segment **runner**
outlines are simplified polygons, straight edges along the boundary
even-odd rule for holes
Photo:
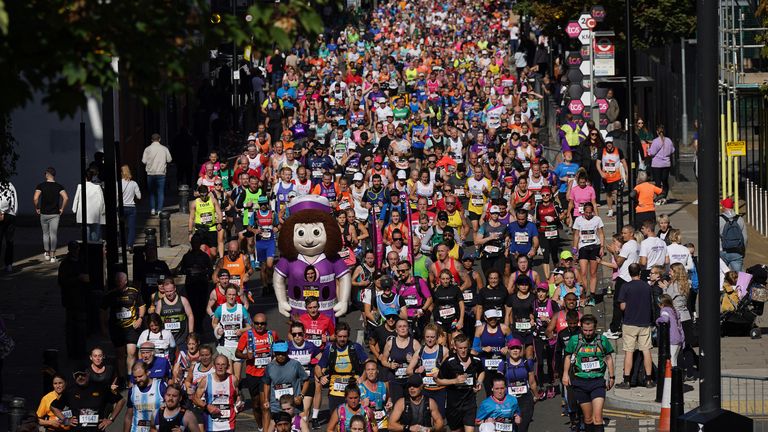
[[[274,344],[278,337],[276,332],[268,329],[266,316],[262,313],[256,313],[253,318],[252,325],[242,329],[236,338],[234,355],[238,360],[238,365],[244,360],[246,365],[245,378],[242,382],[242,387],[247,388],[251,397],[254,419],[262,424],[264,429],[268,427],[270,419],[268,399],[260,400],[270,395],[262,388],[266,384],[266,367],[272,362]],[[237,366],[235,376],[240,377],[240,368]],[[247,319],[247,310],[244,315]],[[231,288],[227,293],[231,293]]]
[[[335,330],[335,340],[326,347],[320,360],[315,368],[315,376],[319,378],[320,384],[324,386],[329,385],[329,408],[333,413],[339,405],[343,404],[352,379],[357,380],[364,370],[364,363],[367,358],[365,351],[360,344],[349,341],[350,333],[350,326],[345,322],[339,321]],[[355,386],[358,393],[359,399],[359,389]]]
[[[291,359],[297,360],[303,367],[308,377],[308,387],[303,394],[302,411],[302,417],[306,419],[310,419],[310,408],[312,408],[311,424],[314,430],[318,418],[322,387],[317,385],[314,373],[314,367],[318,362],[322,355],[322,351],[314,343],[308,342],[305,338],[307,334],[305,327],[301,322],[292,322],[289,329],[291,338],[289,342],[288,355]]]
[[[350,430],[350,424],[353,417],[358,416],[363,417],[366,423],[366,432],[377,432],[378,430],[373,412],[367,407],[361,405],[360,389],[353,383],[349,383],[344,390],[344,401],[332,409],[326,432],[344,432]]]
[[[291,396],[293,400],[293,406],[302,406],[304,395],[308,390],[308,375],[301,364],[288,356],[289,346],[286,341],[275,341],[272,346],[274,354],[274,360],[266,366],[263,382],[262,394],[264,396],[263,409],[271,411],[271,420],[276,420],[276,415],[281,411],[280,400],[285,395]],[[269,430],[269,422],[263,426],[265,430]]]
[[[389,421],[387,413],[392,409],[392,399],[390,390],[390,383],[384,382],[379,380],[379,374],[378,363],[372,359],[368,359],[365,363],[365,370],[362,376],[362,380],[359,384],[359,388],[362,400],[361,405],[370,409],[373,413],[378,429],[384,431],[388,430],[389,426]]]
[[[386,376],[389,386],[389,393],[393,400],[397,400],[403,397],[406,391],[407,377],[407,367],[415,353],[421,348],[420,343],[409,334],[409,324],[407,320],[401,318],[395,324],[396,336],[386,342],[382,352],[382,358],[387,359],[381,364],[389,370]]]
[[[424,343],[418,352],[411,359],[408,369],[409,376],[423,376],[423,391],[425,395],[434,400],[438,407],[441,419],[445,417],[446,413],[446,391],[445,386],[437,385],[435,379],[443,362],[449,358],[449,350],[440,343],[440,337],[441,329],[433,323],[428,323],[424,330]]]
[[[129,389],[127,397],[127,408],[124,423],[124,431],[149,432],[152,424],[155,413],[160,409],[164,401],[164,395],[166,391],[166,385],[163,381],[150,378],[148,372],[147,365],[143,363],[135,363],[132,369],[132,374],[134,381],[134,385]]]
[[[443,414],[435,400],[425,394],[423,388],[423,381],[420,375],[413,375],[408,378],[407,387],[407,395],[396,402],[393,407],[390,417],[390,425],[389,430],[393,432],[406,432],[410,431],[419,432],[426,432],[439,431],[443,430],[444,426]]]
[[[579,404],[583,413],[586,430],[600,432],[605,430],[603,419],[603,407],[607,391],[615,385],[615,373],[612,353],[615,351],[609,340],[603,335],[597,335],[595,329],[598,320],[592,315],[585,315],[580,319],[581,329],[581,335],[573,335],[564,349],[565,357],[562,379],[565,386],[571,386],[575,399]],[[605,380],[605,372],[608,371],[609,379]]]
[[[462,334],[458,334],[453,341],[455,354],[442,363],[435,384],[447,386],[447,406],[446,410],[448,427],[453,431],[474,432],[477,407],[475,394],[482,388],[485,372],[481,361],[476,357],[471,356],[469,351],[470,345],[468,338]]]
[[[480,432],[486,432],[495,431],[499,432],[515,430],[515,425],[519,426],[518,430],[522,432],[527,431],[527,428],[523,428],[520,412],[516,398],[508,394],[507,387],[504,377],[495,372],[492,381],[492,394],[480,404],[476,416],[476,423]]]
[[[119,377],[126,377],[132,368],[136,358],[136,349],[139,333],[146,310],[141,298],[140,292],[136,288],[128,286],[128,277],[126,273],[118,272],[115,277],[116,287],[104,295],[101,305],[101,310],[108,310],[108,326],[102,316],[102,333],[110,335],[111,341],[117,351],[117,368]]]
[[[187,338],[194,330],[195,323],[194,318],[195,318],[190,304],[186,297],[178,295],[174,280],[170,278],[166,278],[162,284],[162,289],[163,297],[155,303],[155,310],[162,320],[164,329],[170,331],[174,338],[177,353],[182,352],[187,350]]]
[[[240,377],[241,363],[236,355],[236,351],[241,335],[245,334],[251,327],[251,320],[246,309],[243,305],[236,302],[238,290],[235,286],[231,285],[226,288],[226,302],[217,308],[211,317],[214,334],[218,341],[217,351],[228,359],[233,363],[227,362],[232,368],[236,377]]]
[[[175,430],[197,432],[201,430],[193,413],[182,406],[183,392],[182,388],[177,384],[169,384],[165,392],[164,399],[164,407],[158,410],[154,417],[150,431],[153,432],[172,432]]]
[[[189,203],[189,209],[188,232],[191,238],[193,234],[198,233],[202,238],[202,243],[209,248],[208,252],[211,257],[222,256],[224,251],[218,251],[218,233],[222,228],[222,213],[217,201],[210,198],[208,187],[200,184],[197,189],[197,198]]]
[[[602,219],[595,214],[595,209],[592,203],[588,202],[583,204],[582,215],[577,217],[573,224],[573,251],[578,251],[580,272],[588,277],[587,285],[589,290],[588,305],[594,307],[597,282],[597,272],[600,261],[603,255],[605,242],[604,225]]]
[[[219,354],[214,361],[215,372],[201,379],[195,394],[192,398],[194,404],[204,411],[204,430],[208,432],[224,431],[229,432],[234,432],[236,428],[237,407],[240,403],[237,390],[238,379],[227,371],[230,369],[229,360],[226,356]]]
[[[88,366],[84,364],[73,371],[74,384],[66,388],[58,399],[52,402],[51,410],[62,426],[71,426],[70,430],[95,432],[105,430],[114,423],[115,418],[122,410],[126,402],[119,393],[115,393],[103,384],[90,381],[88,370]]]
[[[507,344],[507,357],[500,365],[498,370],[505,380],[505,384],[507,389],[507,393],[516,399],[516,404],[519,408],[518,413],[520,417],[517,430],[520,432],[527,432],[533,417],[534,405],[538,391],[537,386],[537,381],[535,375],[535,360],[523,358],[524,347],[524,343],[518,339],[513,338]]]

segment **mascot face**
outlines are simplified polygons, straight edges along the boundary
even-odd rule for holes
[[[306,256],[315,256],[323,253],[327,239],[326,230],[323,223],[318,222],[316,223],[297,223],[294,228],[294,246],[299,253]]]

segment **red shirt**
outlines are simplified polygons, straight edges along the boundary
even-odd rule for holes
[[[410,220],[412,228],[415,230],[419,227],[420,212],[412,212]],[[428,211],[426,212],[430,227],[431,226],[434,225],[436,217],[436,213]]]
[[[308,313],[304,313],[299,317],[299,321],[305,326],[305,337],[307,341],[312,343],[322,350],[325,348],[325,343],[322,336],[326,336],[326,341],[329,340],[331,335],[335,334],[335,325],[332,319],[326,315],[321,314],[315,319],[311,318]]]
[[[257,170],[248,168],[247,171],[241,168],[237,168],[234,172],[231,182],[235,185],[239,185],[239,180],[240,174],[246,172],[250,176],[248,177],[254,176],[258,178],[262,177],[261,176],[261,169]]]
[[[260,377],[264,376],[266,367],[272,361],[272,345],[274,341],[278,339],[277,332],[270,330],[260,334],[251,329],[241,335],[238,344],[237,349],[245,353],[247,348],[247,352],[254,351],[254,359],[249,359],[245,360],[246,366],[246,374],[248,375]]]

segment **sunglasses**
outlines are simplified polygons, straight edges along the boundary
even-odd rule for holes
[[[455,205],[455,202],[451,201],[451,202],[446,201],[445,204],[448,205]]]
[[[267,325],[267,322],[254,322],[254,325]]]
[[[215,186],[222,186],[222,183],[215,183]]]
[[[404,239],[400,238],[393,238],[393,241],[401,241]]]
[[[296,333],[291,333],[291,335],[295,337],[298,336],[302,336],[305,334],[302,332],[294,332]]]

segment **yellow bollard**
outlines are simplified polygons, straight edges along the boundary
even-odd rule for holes
[[[720,119],[720,127],[721,149],[720,153],[721,165],[721,170],[720,177],[721,181],[722,199],[726,199],[728,195],[727,186],[727,162],[726,137],[725,114],[721,112]]]

